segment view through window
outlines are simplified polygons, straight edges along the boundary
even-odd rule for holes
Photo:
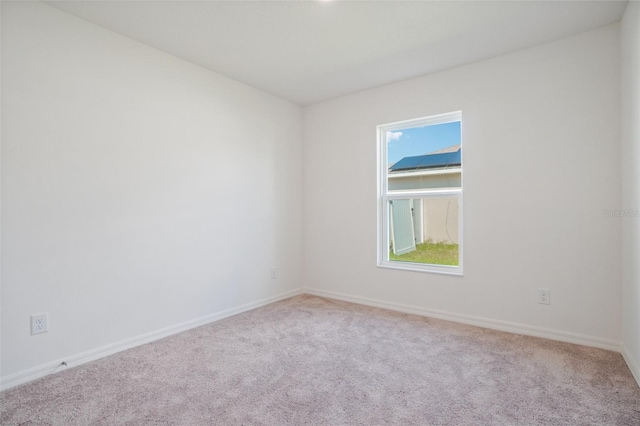
[[[461,113],[457,112],[386,125],[378,126],[380,163],[379,168],[380,190],[379,235],[379,265],[386,266],[449,273],[462,274],[462,234],[461,230],[462,170]]]

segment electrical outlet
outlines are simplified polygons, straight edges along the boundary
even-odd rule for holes
[[[538,288],[538,303],[541,304],[545,304],[549,305],[550,303],[550,290],[545,288]]]
[[[276,268],[272,268],[270,274],[270,278],[272,279],[276,279],[277,277],[277,272]]]
[[[31,315],[31,335],[33,335],[48,332],[48,313],[41,313],[43,314]]]

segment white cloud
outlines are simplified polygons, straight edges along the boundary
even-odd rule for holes
[[[403,133],[401,132],[387,132],[387,139],[389,142],[397,140],[399,140]]]

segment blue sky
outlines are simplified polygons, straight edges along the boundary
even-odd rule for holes
[[[460,122],[449,123],[406,129],[388,133],[388,164],[391,165],[405,157],[421,155],[460,143],[461,137]]]

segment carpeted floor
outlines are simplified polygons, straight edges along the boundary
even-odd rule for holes
[[[0,425],[170,424],[175,425],[577,425],[640,425],[640,391],[619,353],[501,332],[309,296],[298,296],[59,373],[0,393]]]

